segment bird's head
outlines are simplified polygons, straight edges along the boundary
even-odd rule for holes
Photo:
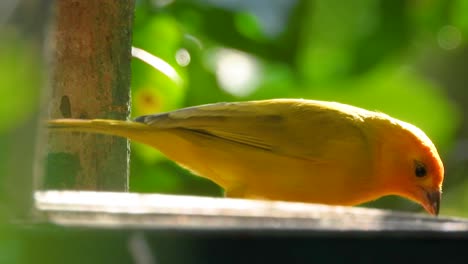
[[[381,145],[379,149],[380,163],[383,166],[378,169],[383,176],[381,184],[387,193],[402,196],[420,204],[429,213],[433,215],[438,215],[439,210],[444,172],[443,164],[437,151],[434,145],[424,132],[415,126],[389,117],[389,125],[379,133]]]

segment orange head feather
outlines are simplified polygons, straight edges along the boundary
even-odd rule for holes
[[[380,119],[378,133],[379,137],[379,152],[378,156],[380,159],[378,169],[382,179],[381,183],[383,189],[387,192],[402,196],[414,201],[422,205],[429,214],[436,215],[439,213],[439,208],[442,189],[442,184],[444,176],[444,168],[440,157],[434,145],[424,132],[415,126],[405,122],[397,120],[387,116],[382,116],[385,118]]]

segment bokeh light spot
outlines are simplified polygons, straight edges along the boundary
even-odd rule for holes
[[[175,57],[178,64],[183,67],[187,66],[190,64],[191,58],[190,54],[186,49],[182,48],[177,51]]]
[[[252,93],[257,88],[260,81],[261,70],[257,59],[245,53],[236,50],[228,49],[220,49],[216,52],[215,59],[215,64],[217,80],[221,88],[227,92],[237,96],[246,96]]]

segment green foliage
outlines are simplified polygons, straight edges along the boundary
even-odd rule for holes
[[[32,85],[40,81],[40,67],[37,62],[38,55],[35,47],[26,42],[14,30],[0,29],[1,38],[0,45],[0,135],[11,128],[19,125],[26,120],[33,114],[37,107],[38,90]]]

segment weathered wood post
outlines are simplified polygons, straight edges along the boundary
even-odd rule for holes
[[[132,27],[134,8],[134,0],[119,1],[109,0],[56,0],[55,4],[54,17],[50,32],[51,78],[51,94],[48,101],[48,118],[108,118],[125,120],[130,114],[130,70]],[[83,133],[51,132],[48,136],[48,147],[46,156],[44,177],[38,185],[43,189],[105,190],[110,191],[126,191],[128,187],[129,153],[130,155],[128,140],[115,137]]]

